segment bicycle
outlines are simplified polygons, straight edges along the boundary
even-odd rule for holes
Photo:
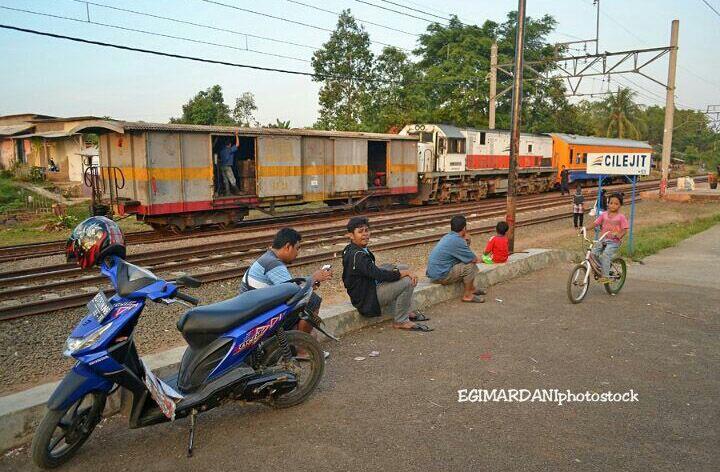
[[[598,240],[591,240],[587,238],[587,230],[583,227],[580,233],[585,241],[590,244],[586,253],[585,260],[575,266],[570,274],[567,285],[567,293],[570,300],[573,304],[580,303],[585,297],[588,291],[590,282],[590,274],[596,280],[602,277],[602,269],[599,259],[591,252],[595,244],[601,244],[608,233],[604,233]],[[620,292],[626,280],[627,270],[626,262],[620,257],[615,257],[611,263],[609,276],[610,282],[603,285],[606,291],[611,295],[615,295]]]

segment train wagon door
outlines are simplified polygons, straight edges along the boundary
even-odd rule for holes
[[[258,140],[257,165],[257,194],[260,197],[299,196],[303,195],[302,186],[302,161],[301,138],[289,136],[259,136]]]
[[[363,191],[368,189],[367,180],[367,174],[368,148],[367,141],[363,139],[345,139],[339,138],[334,140],[333,194]]]
[[[327,138],[313,137],[305,137],[303,140],[303,154],[302,159],[303,177],[303,193],[304,201],[321,201],[325,198],[328,186],[332,185],[333,142]]]
[[[415,148],[415,141],[395,140],[390,142],[390,174],[388,186],[392,188],[392,193],[413,193],[417,192],[417,168]]]

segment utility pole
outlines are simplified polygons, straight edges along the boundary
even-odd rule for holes
[[[520,129],[522,98],[523,66],[526,6],[526,0],[518,0],[518,8],[513,75],[511,121],[511,134],[507,197],[506,221],[509,225],[508,238],[508,248],[511,254],[514,250],[516,211],[517,162],[519,151]]]
[[[495,129],[496,94],[497,78],[497,67],[498,63],[497,50],[497,43],[493,41],[491,48],[490,73],[489,107],[489,121],[488,125],[489,129]]]
[[[593,3],[597,5],[596,20],[596,28],[595,47],[596,51],[595,52],[596,55],[599,54],[599,27],[600,5],[600,0],[594,0],[594,2]]]
[[[662,156],[662,175],[660,189],[660,197],[665,195],[667,187],[673,132],[675,83],[678,43],[679,20],[672,20],[669,64],[668,71],[668,82],[666,88],[666,98]]]

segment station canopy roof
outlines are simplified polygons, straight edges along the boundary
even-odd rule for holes
[[[561,133],[549,133],[554,137],[561,139],[569,144],[576,145],[606,146],[625,147],[647,149],[653,149],[647,142],[627,139],[612,138],[588,136],[583,136]]]

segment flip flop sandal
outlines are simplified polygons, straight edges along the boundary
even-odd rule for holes
[[[426,316],[423,312],[419,310],[415,310],[414,312],[414,316],[410,316],[408,320],[415,322],[424,321],[428,321],[431,319],[430,318]]]
[[[412,328],[406,329],[410,331],[429,332],[434,330],[434,329],[424,324],[418,323],[416,323]]]
[[[484,303],[485,301],[485,299],[481,297],[477,296],[474,296],[471,300],[467,300],[463,299],[462,302],[469,303]]]

